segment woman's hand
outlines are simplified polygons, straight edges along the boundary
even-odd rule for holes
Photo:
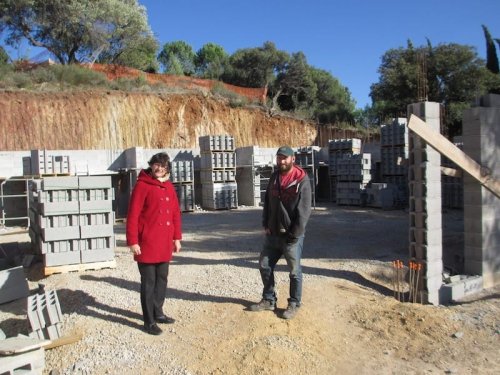
[[[174,240],[174,252],[176,253],[180,252],[182,246],[181,245],[181,241],[179,240]]]
[[[139,255],[141,254],[141,250],[139,245],[137,244],[136,244],[129,246],[129,247],[131,251],[134,255]]]

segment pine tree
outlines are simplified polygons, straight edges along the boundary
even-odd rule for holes
[[[486,26],[482,25],[486,41],[487,53],[487,61],[486,66],[488,70],[497,75],[500,71],[499,67],[499,63],[495,45],[490,33]],[[498,39],[497,42],[498,44]]]

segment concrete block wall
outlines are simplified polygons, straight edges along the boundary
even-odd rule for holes
[[[465,173],[464,178],[464,272],[469,275],[481,275],[486,288],[493,286],[500,283],[500,202],[499,198],[486,188],[482,186],[474,179]],[[468,109],[463,113],[463,151],[483,167],[488,169],[494,178],[500,179],[500,95],[489,94],[482,97],[478,102],[479,106]]]
[[[66,176],[64,177],[49,177],[31,181],[29,190],[30,208],[30,238],[36,253],[42,255],[45,266],[59,266],[73,264],[108,261],[114,258],[115,239],[113,228],[115,219],[112,204],[114,197],[114,191],[111,187],[111,176]]]
[[[417,287],[423,301],[436,305],[440,303],[440,291],[442,284],[443,271],[442,250],[442,225],[441,202],[441,157],[439,153],[428,145],[418,136],[410,131],[409,140],[409,213],[410,217],[409,240],[409,250],[410,260],[424,264],[422,283]],[[423,102],[408,105],[408,117],[413,114],[420,118],[429,126],[436,131],[440,131],[440,103]]]
[[[407,126],[407,118],[394,118],[390,124],[385,124],[381,126],[381,141],[380,145],[381,159],[381,181],[393,185],[400,191],[395,195],[399,198],[395,200],[395,206],[407,206],[408,202],[408,169],[405,162],[409,156],[409,132]]]

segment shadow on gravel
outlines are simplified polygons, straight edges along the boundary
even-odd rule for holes
[[[138,329],[142,329],[142,315],[136,313],[132,311],[110,306],[96,301],[95,298],[84,292],[78,290],[58,289],[57,293],[61,308],[62,314],[70,314],[75,313],[81,315],[89,316],[103,320]],[[141,324],[134,322],[134,320],[139,320]]]
[[[192,292],[167,287],[167,299],[176,299],[188,301],[199,301],[219,303],[230,303],[243,305],[244,307],[253,302],[246,300],[237,298],[218,296]],[[139,297],[140,283],[128,281],[113,277],[99,277],[88,275],[84,275],[80,278],[83,280],[109,283],[109,284],[123,288],[127,290],[137,290],[138,296]],[[142,316],[140,316],[141,320]]]

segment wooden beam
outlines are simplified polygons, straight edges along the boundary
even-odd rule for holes
[[[441,166],[441,173],[444,175],[452,177],[462,177],[463,174],[462,171],[463,170],[446,167]]]
[[[498,197],[500,197],[500,181],[491,176],[491,171],[488,169],[480,165],[438,132],[429,127],[426,123],[416,116],[412,114],[407,127],[419,136],[427,143],[440,153],[444,155],[462,169],[469,174]]]

